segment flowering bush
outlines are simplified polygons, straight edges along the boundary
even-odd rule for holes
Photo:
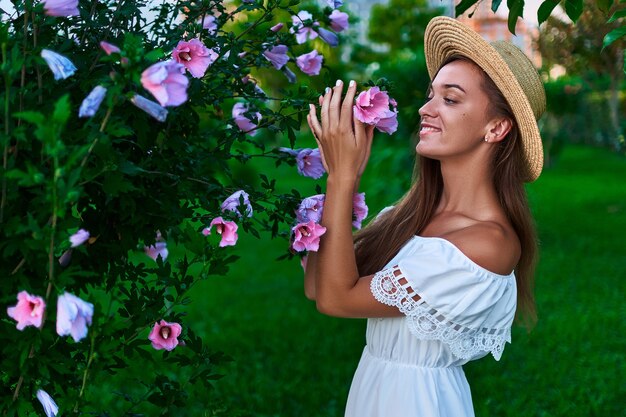
[[[1,90],[0,145],[2,152],[0,219],[0,293],[6,309],[0,334],[0,377],[3,381],[0,407],[4,416],[44,414],[145,415],[218,415],[209,393],[224,356],[202,341],[184,319],[189,289],[201,280],[228,273],[228,265],[237,258],[229,253],[241,233],[291,239],[295,232],[298,248],[314,250],[322,227],[315,224],[293,228],[300,199],[299,193],[279,194],[274,180],[262,174],[260,186],[253,187],[237,178],[236,166],[258,156],[296,165],[301,173],[318,179],[324,173],[317,150],[289,155],[266,147],[269,141],[293,150],[297,131],[316,94],[304,85],[289,87],[289,83],[323,72],[326,61],[310,40],[336,45],[348,24],[347,16],[332,12],[340,3],[308,15],[292,9],[298,2],[213,0],[164,2],[152,7],[148,1],[25,0],[12,2],[15,9],[3,14],[0,24],[1,68],[4,81]],[[278,81],[262,84],[274,72]]]

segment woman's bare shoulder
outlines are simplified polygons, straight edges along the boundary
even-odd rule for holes
[[[491,221],[478,221],[469,226],[451,232],[442,237],[449,241],[474,262],[484,268],[495,273],[503,275],[508,275],[516,266],[521,254],[520,242],[515,232],[511,226],[499,222]]]

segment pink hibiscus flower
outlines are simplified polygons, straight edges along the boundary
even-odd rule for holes
[[[221,236],[220,247],[230,246],[234,246],[238,240],[238,236],[237,231],[238,227],[236,223],[232,221],[226,221],[221,217],[217,217],[211,221],[209,227],[204,229],[202,232],[203,235],[208,236],[211,232],[212,227],[215,226],[216,228],[216,232]]]
[[[18,292],[17,298],[18,302],[15,306],[7,308],[7,314],[13,319],[17,321],[17,329],[21,331],[27,326],[41,327],[46,304],[42,297],[31,295],[25,291]]]
[[[189,41],[180,41],[174,49],[172,53],[173,59],[177,62],[184,65],[187,70],[196,78],[201,78],[206,72],[209,66],[220,56],[212,50],[207,48],[199,39],[193,39]]]
[[[301,55],[297,57],[296,62],[297,66],[301,69],[301,71],[308,75],[318,75],[321,69],[322,64],[323,60],[323,55],[319,54],[318,50],[314,50],[306,54]]]
[[[153,348],[159,350],[164,349],[171,352],[179,343],[178,338],[182,332],[182,328],[180,324],[167,322],[161,319],[157,324],[156,322],[148,337],[152,344]]]
[[[187,101],[187,89],[189,81],[183,74],[185,68],[183,65],[172,60],[159,62],[152,65],[142,72],[141,81],[144,88],[152,94],[162,106],[178,106]]]
[[[316,223],[311,220],[307,223],[300,223],[293,227],[292,230],[293,234],[292,249],[298,252],[306,250],[309,251],[316,251],[319,249],[320,237],[326,232],[326,228]]]
[[[397,105],[396,101],[390,98],[387,92],[381,90],[375,86],[359,94],[356,99],[356,103],[353,108],[355,117],[362,122],[367,124],[376,126],[381,131],[391,134],[397,130]]]

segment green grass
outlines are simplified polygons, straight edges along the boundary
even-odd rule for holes
[[[565,148],[557,164],[529,186],[529,193],[538,226],[541,243],[541,257],[536,276],[536,294],[540,320],[531,334],[518,327],[513,330],[513,345],[507,345],[501,361],[497,362],[490,357],[468,364],[466,368],[478,417],[625,416],[626,368],[623,361],[626,350],[626,304],[623,299],[626,286],[626,160],[605,150],[571,146]],[[274,261],[284,250],[284,241],[257,240],[242,233],[236,251],[242,258],[232,267],[230,275],[202,282],[193,289],[194,303],[189,306],[188,322],[212,348],[225,351],[235,360],[223,370],[226,376],[216,383],[216,391],[206,394],[218,396],[229,408],[242,410],[240,414],[262,417],[278,416],[285,417],[342,416],[348,389],[364,343],[365,321],[330,318],[319,314],[303,294],[301,268],[297,261]],[[368,201],[371,207],[380,208],[390,201]]]

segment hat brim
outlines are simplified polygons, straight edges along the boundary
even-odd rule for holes
[[[450,17],[441,16],[432,19],[426,28],[424,44],[426,64],[431,79],[435,76],[441,65],[446,59],[453,55],[459,55],[469,58],[485,71],[505,97],[512,110],[520,131],[523,149],[526,158],[527,172],[524,180],[531,183],[540,175],[543,165],[543,148],[540,134],[536,119],[528,99],[520,84],[507,63],[496,49],[468,26]]]

